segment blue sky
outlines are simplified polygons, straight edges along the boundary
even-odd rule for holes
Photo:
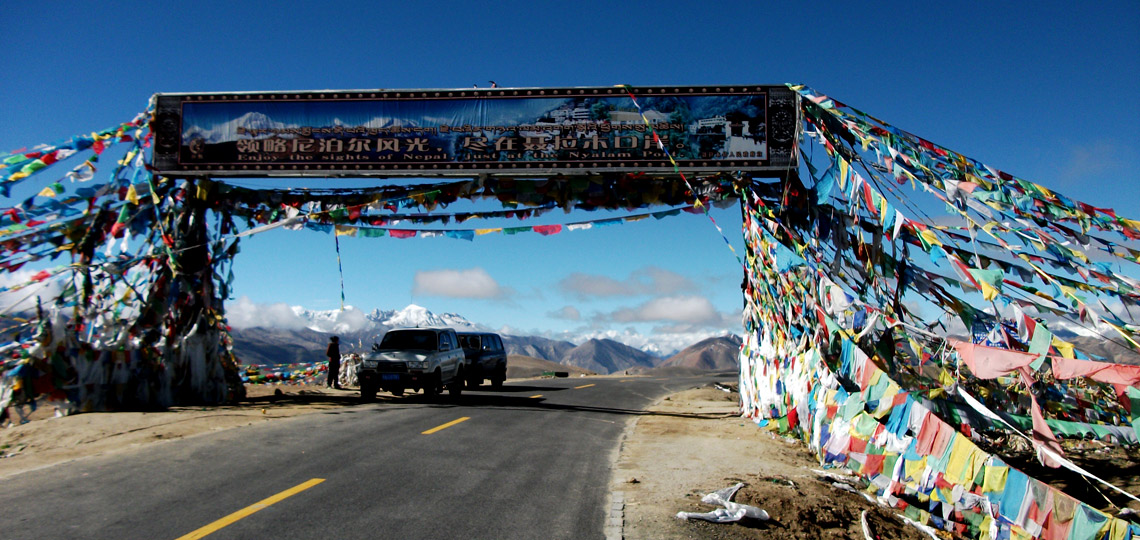
[[[646,2],[326,2],[198,2],[188,3],[122,2],[97,4],[64,2],[8,5],[0,41],[4,75],[0,90],[0,149],[11,150],[108,127],[132,118],[155,92],[397,88],[468,88],[472,86],[572,86],[802,83],[925,138],[1078,199],[1137,218],[1140,207],[1140,110],[1131,102],[1140,92],[1140,9],[1135,2],[894,3]],[[395,309],[413,302],[437,312],[455,312],[493,327],[584,336],[592,332],[635,333],[668,348],[705,334],[739,330],[741,268],[707,217],[687,215],[544,237],[534,234],[481,236],[471,243],[447,239],[340,238],[347,302],[361,309]],[[321,310],[340,307],[340,290],[333,236],[312,232],[274,231],[243,241],[231,313],[246,322],[276,311],[264,307],[278,302]],[[736,248],[742,250],[737,208],[712,213]],[[521,224],[566,223],[605,216],[557,213]]]

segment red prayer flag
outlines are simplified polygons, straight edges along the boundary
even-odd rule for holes
[[[534,226],[532,229],[536,232],[544,236],[561,233],[562,229],[562,225],[558,224],[553,225],[548,225]]]

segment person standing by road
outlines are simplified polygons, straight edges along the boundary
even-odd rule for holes
[[[339,348],[339,338],[336,336],[331,336],[329,344],[326,353],[328,360],[328,365],[326,386],[338,389],[342,389],[339,383],[339,371],[341,354]]]

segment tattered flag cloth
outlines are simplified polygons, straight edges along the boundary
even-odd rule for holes
[[[1012,467],[999,454],[1008,436],[1025,439],[1042,463],[1084,475],[1119,506],[1136,497],[1075,464],[1066,451],[1066,437],[1096,437],[1103,445],[1136,445],[1140,434],[1140,346],[1131,307],[1140,307],[1140,222],[980,163],[805,87],[794,86],[803,122],[798,146],[799,173],[775,180],[728,173],[706,176],[621,174],[530,179],[492,176],[432,183],[337,189],[251,189],[205,179],[180,182],[151,174],[151,111],[110,129],[0,156],[0,190],[28,181],[26,198],[0,211],[0,269],[23,276],[3,291],[10,295],[0,390],[13,403],[32,403],[38,394],[58,395],[84,410],[163,406],[182,401],[223,402],[248,382],[304,380],[320,371],[315,365],[243,373],[223,311],[233,283],[232,265],[240,239],[276,228],[330,232],[340,255],[340,237],[472,239],[488,234],[548,236],[694,212],[707,214],[708,206],[741,204],[746,253],[733,253],[744,266],[745,339],[740,352],[741,409],[757,423],[802,437],[824,465],[846,467],[865,478],[868,489],[918,522],[968,537],[1123,538],[1140,536],[1140,528],[1094,507],[1104,501],[1079,500]],[[566,223],[533,222],[512,226],[452,227],[473,220],[530,220],[556,209],[624,212]],[[494,210],[455,212],[447,209],[459,202],[495,204]],[[47,174],[66,160],[83,160],[62,173]],[[1093,340],[1065,337],[1073,327]],[[113,165],[97,169],[101,156]]]
[[[755,184],[743,195],[748,268],[745,283],[747,336],[741,350],[741,395],[745,412],[763,425],[799,434],[827,465],[845,466],[862,475],[878,495],[917,521],[971,537],[1123,538],[1140,534],[1140,528],[1089,506],[1103,500],[1081,501],[1023,474],[980,447],[1011,431],[1032,444],[1044,465],[1064,467],[1107,487],[1125,502],[1138,498],[1074,464],[1064,453],[1060,437],[1092,435],[1107,444],[1137,445],[1140,413],[1127,396],[1140,394],[1140,366],[1090,358],[1078,342],[1066,341],[1048,328],[1057,321],[1076,324],[1135,358],[1137,326],[1126,307],[1140,304],[1135,252],[1126,244],[1137,237],[1137,223],[997,170],[901,130],[804,87],[793,87],[800,95],[805,127],[801,151],[811,188],[794,178],[779,186],[789,197]],[[961,222],[929,218],[921,196],[929,198]],[[960,340],[938,335],[955,317],[971,336]],[[933,308],[936,315],[927,320],[918,315]]]

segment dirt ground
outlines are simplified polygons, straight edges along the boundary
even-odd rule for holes
[[[607,529],[608,536],[634,540],[674,538],[713,539],[863,539],[862,516],[865,510],[871,536],[878,539],[931,538],[915,527],[901,521],[893,510],[879,507],[859,493],[835,488],[835,479],[820,476],[818,462],[798,440],[780,437],[738,416],[738,394],[709,386],[671,394],[631,421],[615,457],[610,517],[619,525]],[[333,390],[318,386],[295,385],[267,386],[248,386],[248,400],[237,405],[211,408],[180,407],[160,412],[89,413],[57,418],[44,406],[32,415],[33,421],[0,429],[0,478],[62,462],[304,414],[359,404],[356,390]],[[1068,449],[1076,462],[1133,493],[1140,492],[1140,457],[1083,443],[1085,447]],[[767,521],[747,520],[729,525],[676,518],[678,512],[710,512],[716,507],[701,502],[702,495],[743,482],[733,501],[762,508],[771,516]],[[1088,482],[1061,477],[1046,478],[1070,492]],[[1044,478],[1057,471],[1034,470],[1030,457],[1020,466],[1030,474]],[[1140,510],[1140,502],[1128,505]]]
[[[248,385],[247,400],[237,405],[213,407],[173,407],[165,411],[84,413],[63,417],[54,417],[54,409],[42,406],[29,415],[30,423],[0,428],[0,479],[22,472],[90,456],[110,453],[146,444],[179,439],[221,430],[240,427],[287,417],[360,404],[356,390],[334,390],[318,386],[296,385]]]
[[[624,538],[630,540],[673,538],[714,539],[863,539],[861,512],[867,511],[868,524],[874,538],[885,540],[929,537],[895,517],[893,511],[877,507],[861,495],[832,487],[832,481],[811,472],[820,466],[799,441],[779,437],[738,416],[737,394],[710,387],[680,392],[664,399],[628,428],[614,471],[613,491],[624,497]],[[769,521],[750,520],[727,524],[676,518],[678,512],[710,512],[717,506],[700,502],[705,494],[740,483],[745,484],[732,500],[761,508],[769,514]]]

